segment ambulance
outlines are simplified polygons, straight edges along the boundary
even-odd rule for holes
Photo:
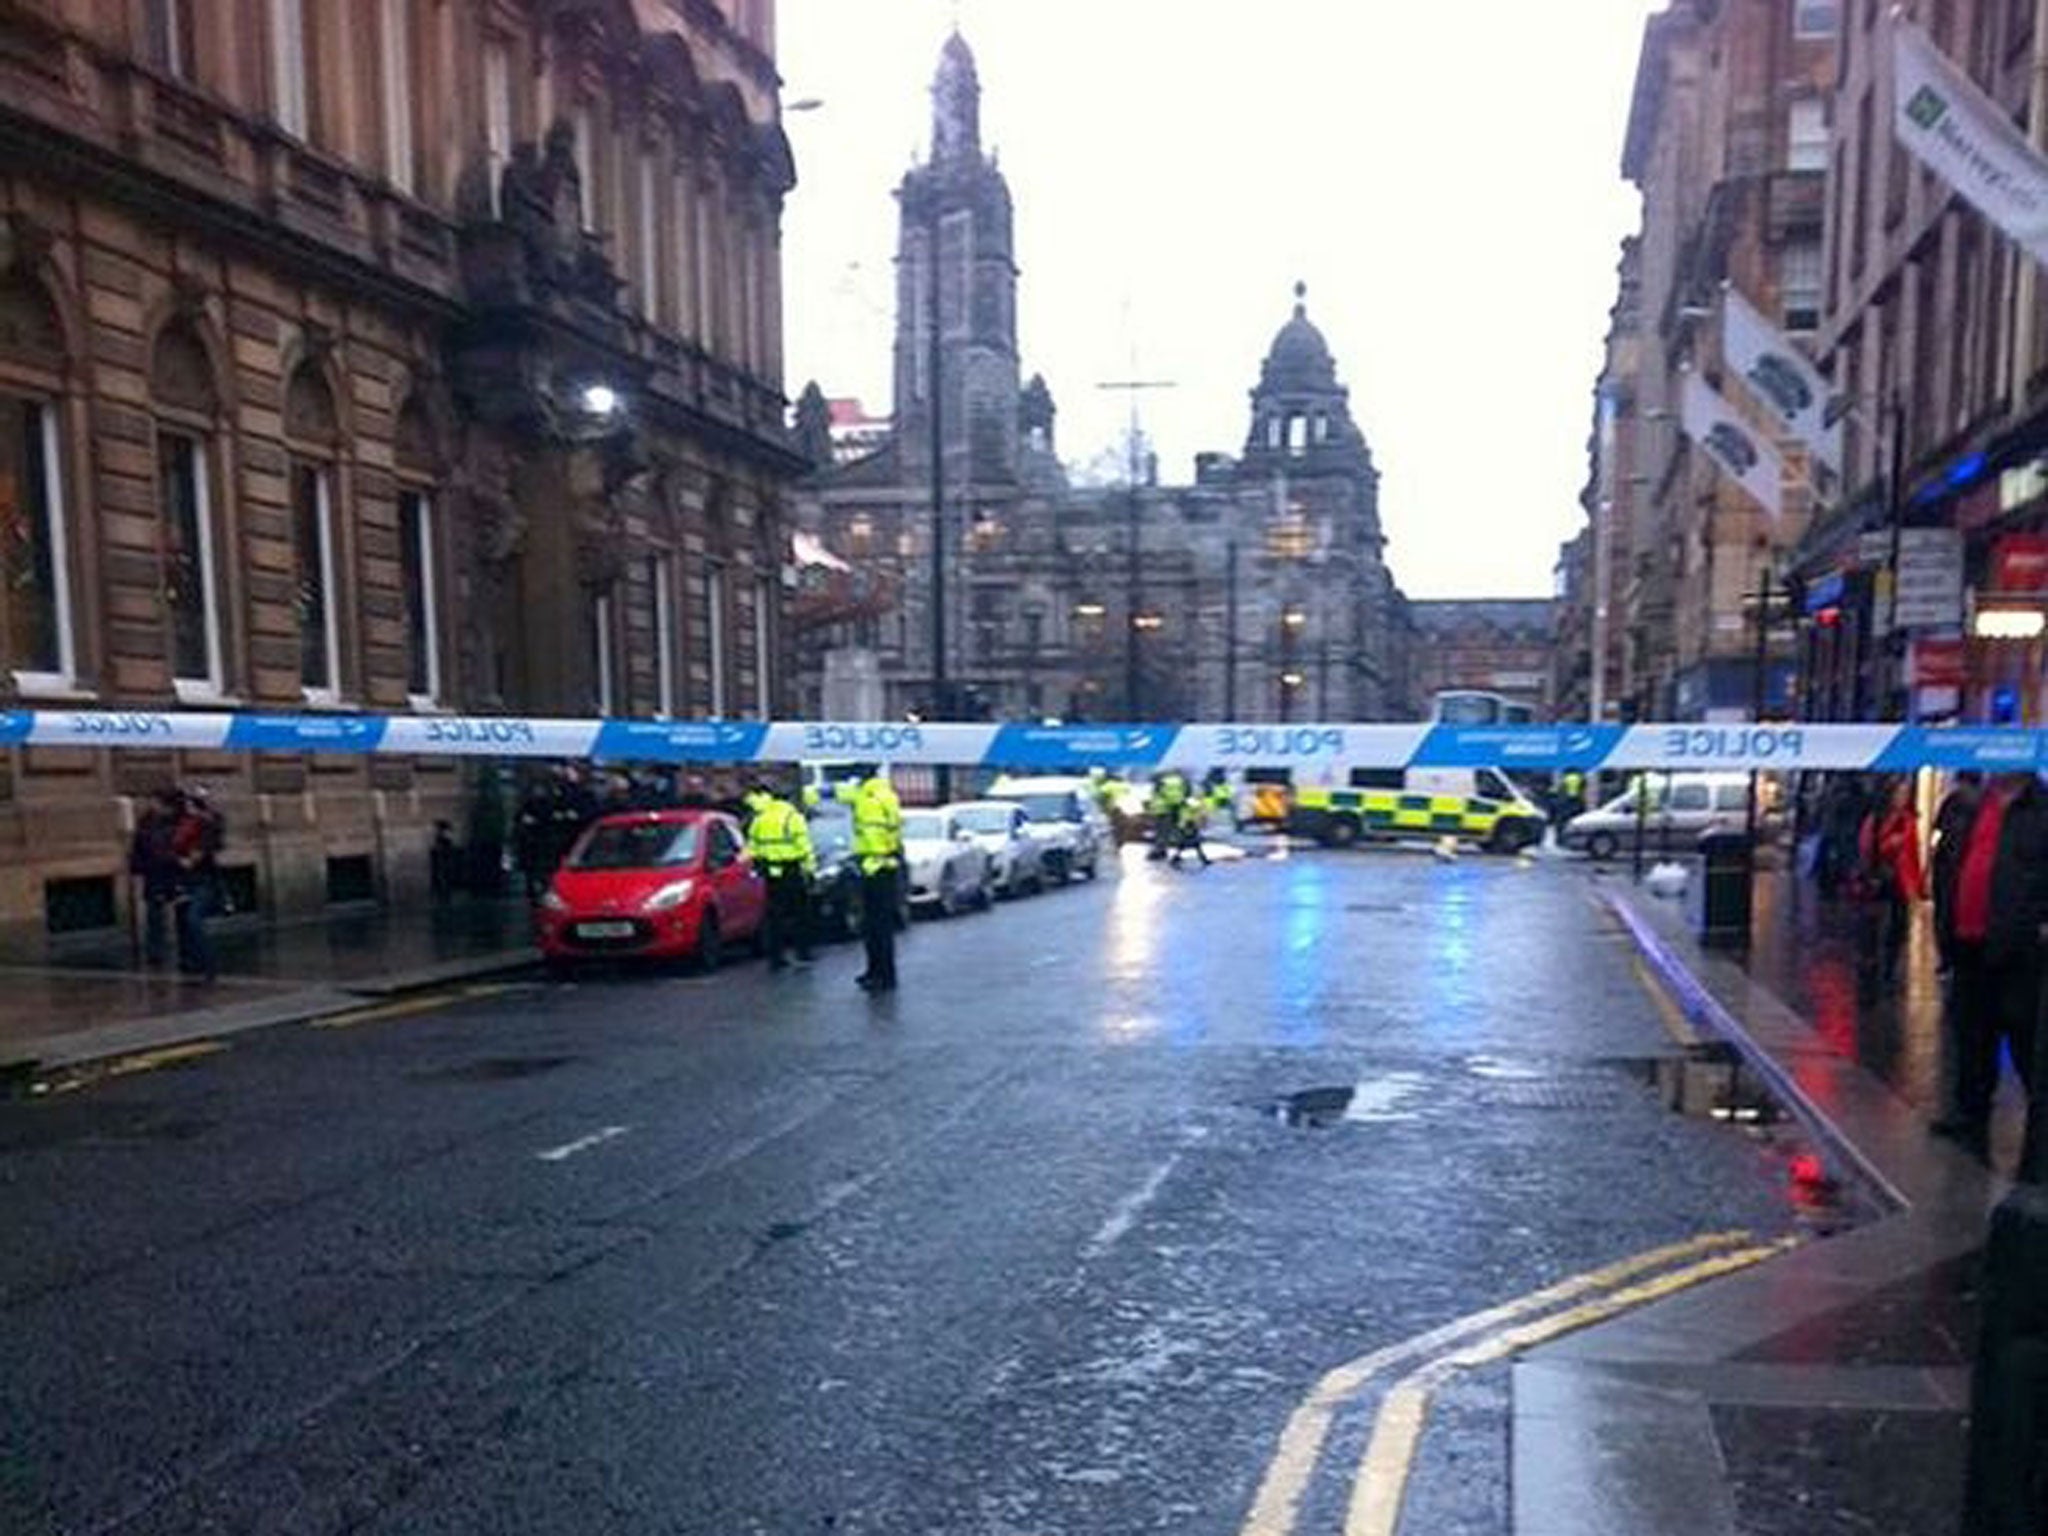
[[[1351,769],[1343,782],[1302,783],[1293,789],[1285,823],[1286,831],[1338,849],[1364,840],[1437,839],[1449,836],[1499,853],[1514,854],[1543,840],[1547,815],[1497,768]]]

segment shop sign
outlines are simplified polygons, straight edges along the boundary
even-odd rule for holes
[[[1959,688],[1967,681],[1967,646],[1962,635],[1921,635],[1914,638],[1910,653],[1911,682],[1916,686],[1926,688]]]
[[[2048,533],[2009,534],[1996,540],[1992,547],[1989,590],[2001,594],[2031,593],[2048,591]]]

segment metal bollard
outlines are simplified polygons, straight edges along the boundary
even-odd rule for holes
[[[1995,1209],[1984,1254],[1982,1330],[1973,1382],[1962,1536],[2038,1536],[2048,1528],[2048,1188],[2021,1183]]]

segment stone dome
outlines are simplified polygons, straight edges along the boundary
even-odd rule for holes
[[[1305,316],[1305,283],[1297,282],[1294,289],[1295,301],[1292,316],[1277,332],[1262,366],[1261,388],[1271,390],[1328,390],[1335,387],[1335,364],[1322,332]]]

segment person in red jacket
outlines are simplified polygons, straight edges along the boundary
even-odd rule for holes
[[[1868,895],[1882,904],[1881,961],[1883,976],[1888,981],[1895,977],[1911,921],[1914,904],[1927,899],[1928,891],[1910,779],[1895,780],[1881,806],[1866,818],[1859,837],[1861,867]]]

